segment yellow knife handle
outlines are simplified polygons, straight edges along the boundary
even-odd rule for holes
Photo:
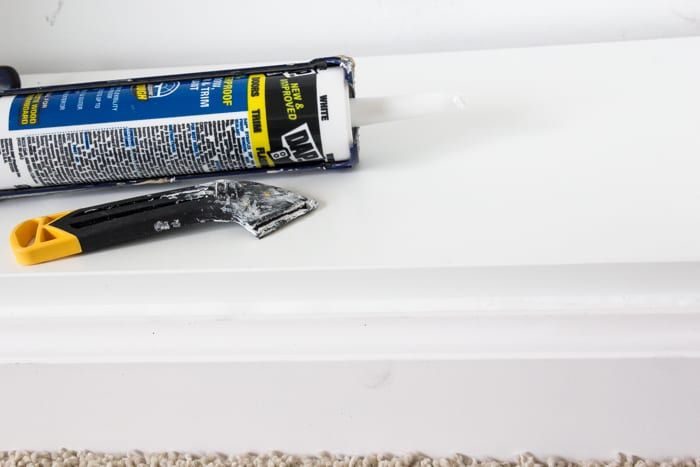
[[[27,220],[17,225],[12,231],[10,237],[10,244],[18,263],[25,265],[32,265],[80,253],[82,249],[79,239],[74,235],[51,224],[59,219],[69,214],[70,210]]]
[[[116,201],[27,220],[16,226],[11,233],[10,242],[18,263],[25,265],[31,265],[53,260],[80,253],[85,253],[127,242],[165,234],[183,228],[223,219],[221,203],[216,203],[217,183],[206,183],[197,186],[181,188]]]

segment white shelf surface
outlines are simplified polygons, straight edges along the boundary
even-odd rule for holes
[[[2,331],[51,318],[65,325],[71,318],[90,326],[103,345],[120,334],[109,322],[150,323],[148,327],[171,326],[189,334],[191,324],[211,323],[210,318],[270,324],[296,319],[302,328],[320,320],[359,320],[414,316],[429,320],[443,314],[451,320],[469,320],[478,315],[504,323],[502,316],[553,314],[568,322],[577,313],[589,320],[600,320],[600,314],[656,314],[686,330],[700,308],[700,199],[700,134],[698,130],[700,95],[700,38],[370,58],[357,59],[357,87],[360,97],[440,90],[462,94],[467,104],[463,115],[377,125],[361,129],[361,163],[353,170],[247,177],[293,189],[320,200],[321,209],[263,240],[255,240],[242,229],[224,224],[31,267],[16,266],[7,242],[0,243],[0,278]],[[22,219],[153,191],[161,186],[88,191],[0,202],[0,230],[7,232]],[[97,358],[98,352],[87,346],[81,350],[67,330],[65,343],[46,353],[30,335],[34,326],[0,340],[1,361]],[[258,350],[231,343],[208,351],[194,338],[176,354],[163,353],[150,336],[136,354],[125,349],[109,353],[111,359],[256,358]],[[104,72],[25,76],[25,85],[106,78],[116,75]],[[696,337],[683,346],[638,348],[642,352],[670,351],[697,355],[700,350]],[[442,339],[427,339],[424,350],[444,354]],[[283,345],[266,353],[297,355],[297,348]],[[617,336],[610,334],[611,345],[594,345],[588,350],[613,351]],[[571,350],[568,342],[551,342],[553,353]],[[209,332],[226,327],[216,323],[199,337],[211,343]],[[463,344],[465,352],[482,354],[480,346]],[[385,349],[368,347],[361,353],[385,355]],[[330,355],[319,342],[318,357]]]
[[[441,454],[457,450],[477,454],[508,456],[525,448],[558,454],[608,456],[618,449],[650,455],[691,454],[700,413],[695,395],[700,387],[700,188],[700,37],[632,42],[436,54],[357,58],[358,96],[442,91],[463,94],[467,106],[462,115],[377,125],[361,129],[361,163],[352,170],[244,177],[290,188],[317,199],[321,208],[262,241],[226,224],[31,267],[16,266],[7,242],[0,242],[0,352],[6,394],[0,404],[18,429],[0,431],[6,444],[47,448],[64,445],[111,449],[262,449],[366,451],[420,449]],[[31,424],[21,422],[29,402],[8,403],[22,395],[28,384],[67,377],[63,392],[48,395],[55,418],[111,404],[106,382],[87,406],[82,386],[100,372],[127,396],[115,396],[113,430],[145,436],[137,446],[107,428],[89,429],[96,416],[84,413],[84,426],[32,438]],[[95,190],[0,202],[0,232],[26,218],[151,192],[164,186]],[[299,414],[310,418],[294,435],[268,429],[281,421],[284,403],[263,388],[280,383],[298,394]],[[154,407],[164,388],[149,378],[141,397],[126,390],[148,369],[166,384],[178,383],[172,368],[203,383],[163,396],[166,405]],[[142,75],[144,70],[24,76],[26,85]],[[185,420],[211,423],[200,433],[168,429],[166,404],[183,403]],[[259,423],[231,427],[235,440],[220,430],[235,413],[253,417],[245,403],[257,404]],[[439,431],[430,433],[398,415],[412,409]],[[335,395],[327,378],[357,381],[373,380]],[[201,407],[224,412],[197,418],[191,406],[206,393],[212,396]],[[156,434],[149,438],[128,420],[146,420],[148,412]],[[425,400],[440,400],[454,412],[429,412]],[[321,409],[348,402],[347,414]],[[405,425],[383,439],[378,434],[400,422]],[[141,412],[133,419],[118,414],[128,407]],[[666,430],[646,424],[644,410]],[[61,377],[49,363],[68,363]],[[337,425],[334,436],[324,436],[328,422]],[[491,389],[515,384],[495,398]],[[591,434],[572,442],[579,429]],[[458,421],[466,417],[475,423],[466,428]],[[440,378],[455,391],[439,388]]]

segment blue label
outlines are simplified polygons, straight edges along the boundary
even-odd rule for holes
[[[247,111],[247,77],[233,79],[230,75],[199,80],[166,82],[153,84],[139,84],[128,86],[67,91],[58,93],[40,93],[23,96],[16,96],[11,104],[9,130],[17,130],[103,123],[115,123],[139,120]]]

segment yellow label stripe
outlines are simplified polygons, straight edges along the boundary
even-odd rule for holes
[[[270,150],[270,143],[267,125],[267,121],[265,97],[265,75],[261,74],[255,74],[248,77],[248,120],[251,143],[255,165],[259,168],[264,166],[271,167],[275,165],[269,154]]]

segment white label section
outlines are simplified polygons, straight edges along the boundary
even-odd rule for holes
[[[350,159],[350,149],[352,142],[352,132],[349,105],[349,93],[348,86],[345,80],[344,72],[339,66],[319,72],[317,76],[317,100],[320,129],[323,150],[327,159],[331,154],[334,161],[344,161]]]

